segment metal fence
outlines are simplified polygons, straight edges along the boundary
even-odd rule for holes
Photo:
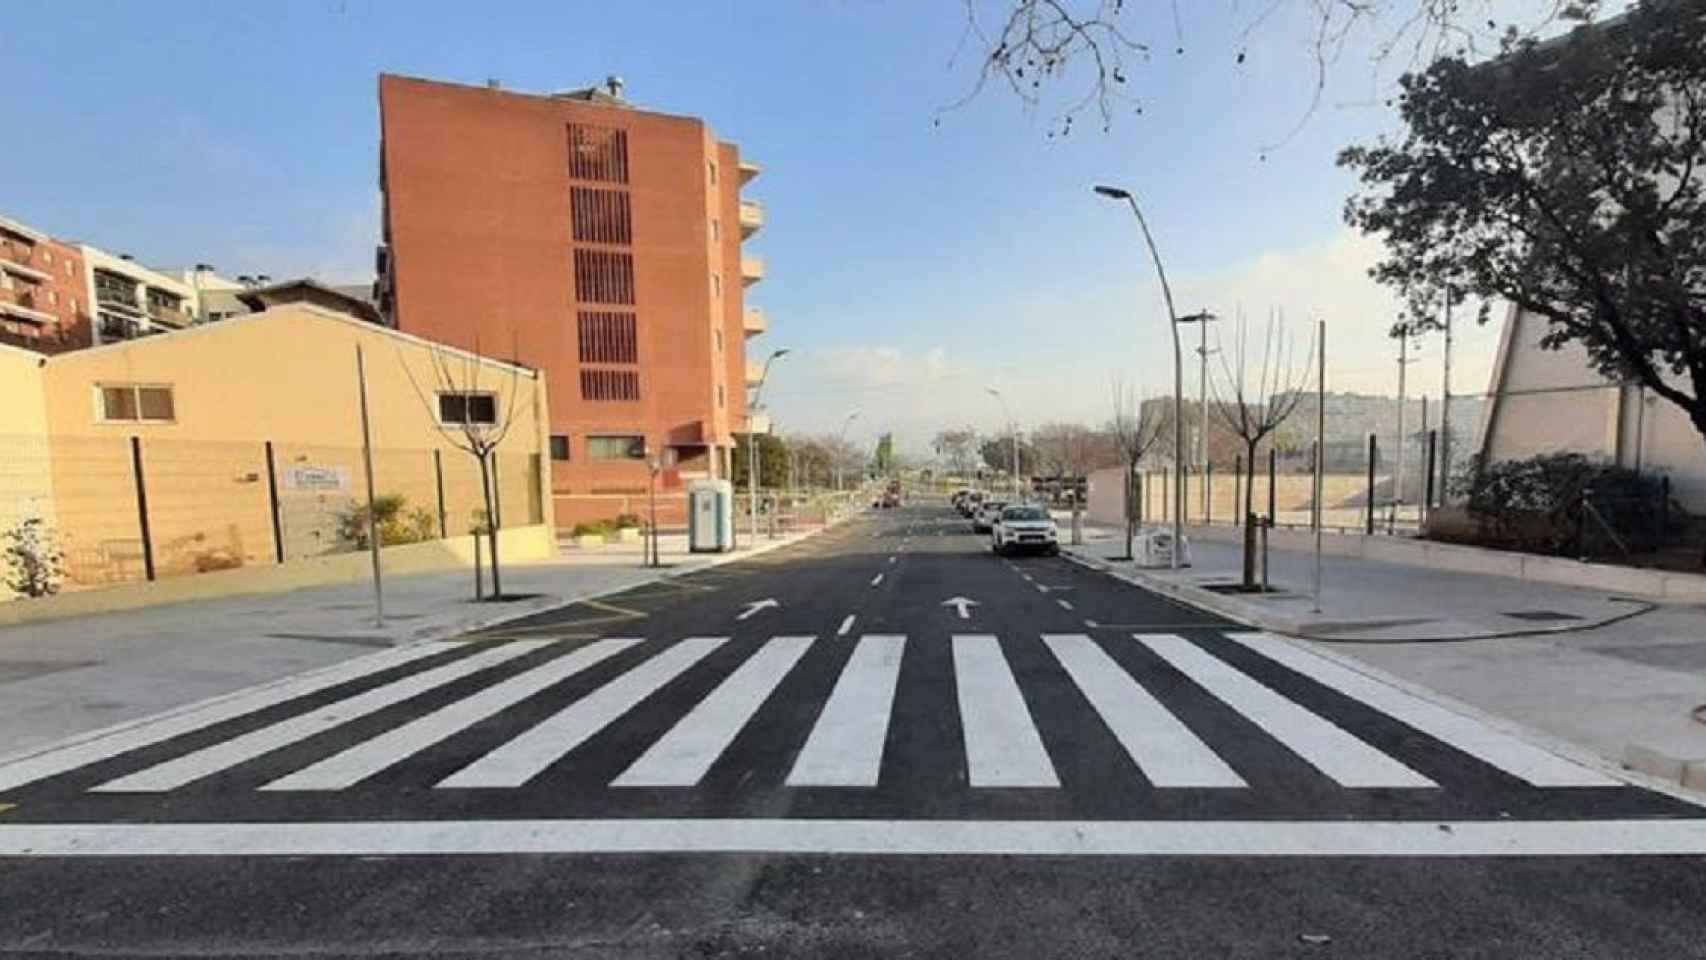
[[[284,442],[228,443],[124,436],[44,439],[37,437],[0,435],[0,534],[31,517],[41,518],[64,558],[65,587],[79,588],[270,564],[364,548],[366,486],[362,448]],[[477,461],[461,450],[449,449],[374,449],[373,458],[375,493],[393,504],[395,517],[381,528],[382,545],[469,534],[483,514],[485,502]],[[496,455],[498,515],[501,528],[543,522],[538,456],[525,453]]]

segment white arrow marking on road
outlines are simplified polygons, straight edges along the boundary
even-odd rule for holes
[[[969,607],[978,606],[979,602],[960,596],[944,600],[941,605],[946,606],[952,606],[956,608],[960,619],[969,619]]]
[[[752,616],[761,610],[768,608],[780,608],[779,602],[772,598],[767,598],[763,600],[749,602],[745,611],[736,617],[737,620],[745,620]]]

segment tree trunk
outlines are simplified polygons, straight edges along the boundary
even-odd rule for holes
[[[1253,486],[1256,442],[1247,440],[1246,447],[1244,497],[1242,522],[1244,547],[1242,571],[1244,589],[1252,589],[1256,588],[1255,565],[1256,529],[1250,518],[1253,508]]]
[[[478,457],[480,468],[486,514],[486,532],[488,540],[494,599],[501,600],[503,596],[502,590],[498,546],[497,517],[494,499],[494,494],[488,462],[489,454]]]
[[[1125,546],[1124,557],[1129,560],[1133,557],[1136,495],[1134,480],[1137,474],[1137,466],[1135,461],[1130,461],[1128,465],[1128,470],[1124,480],[1125,536]]]

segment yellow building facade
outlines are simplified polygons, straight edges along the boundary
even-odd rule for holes
[[[46,357],[15,349],[0,351],[0,455],[0,530],[33,513],[48,520],[63,548],[73,585],[85,586],[261,565],[359,549],[366,492],[357,350],[365,370],[376,494],[403,498],[393,528],[398,541],[467,534],[483,516],[484,497],[476,459],[459,446],[470,430],[484,438],[503,432],[496,459],[499,515],[503,528],[547,524],[545,378],[537,371],[474,355],[313,306],[298,303],[190,329]]]

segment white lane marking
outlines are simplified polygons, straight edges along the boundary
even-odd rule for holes
[[[521,786],[728,641],[726,637],[695,637],[684,639],[523,732],[435,785],[439,788],[484,788]]]
[[[1057,599],[1057,604],[1064,609],[1070,611],[1074,610],[1073,606],[1069,601],[1062,599]]]
[[[1085,619],[1084,623],[1087,628],[1094,629],[1098,628],[1099,625],[1097,621],[1089,619]]]
[[[870,586],[875,587],[879,585],[884,578],[884,573],[879,573],[874,576],[870,582]]]
[[[878,783],[884,746],[906,637],[895,635],[864,635],[856,645],[785,781],[790,786],[839,786],[874,787]]]
[[[848,614],[841,623],[837,631],[837,636],[844,636],[849,634],[855,622],[856,618],[856,614]]]
[[[746,604],[747,609],[736,617],[736,621],[744,621],[762,610],[772,608],[780,608],[780,603],[771,597],[756,601],[751,601]]]
[[[1081,634],[1044,635],[1044,642],[1134,762],[1156,787],[1239,788],[1248,784],[1088,636]]]
[[[157,792],[175,789],[303,740],[353,720],[375,713],[454,681],[540,649],[556,641],[544,640],[504,643],[329,704],[93,787],[95,792]]]
[[[1035,584],[1036,588],[1038,592],[1046,594],[1048,592],[1048,588],[1040,584]]]
[[[1063,856],[1440,857],[1540,857],[1706,855],[1706,819],[1655,819],[1540,821],[1011,821],[772,819],[622,819],[497,820],[287,823],[107,824],[0,825],[0,857],[208,856],[367,856],[524,854],[719,853]]]
[[[1348,787],[1423,788],[1436,786],[1432,781],[1314,713],[1279,694],[1182,637],[1168,634],[1135,634],[1138,640],[1212,695],[1245,716],[1265,732],[1339,784]]]
[[[895,563],[897,561],[897,557],[892,555],[888,557],[887,562],[891,564]]]
[[[74,740],[0,766],[0,791],[9,790],[264,709],[350,681],[454,649],[446,644],[420,644],[362,657],[321,670],[253,688]]]
[[[966,751],[969,785],[976,787],[1057,787],[1060,783],[1017,684],[994,635],[955,635],[952,639],[956,686]]]
[[[612,638],[595,642],[549,661],[368,740],[262,786],[262,790],[337,790],[347,788],[461,731],[555,685],[641,642],[633,638]]]
[[[1277,637],[1260,633],[1227,633],[1230,638],[1259,653],[1394,718],[1411,727],[1529,783],[1539,787],[1624,786],[1621,781],[1544,750],[1517,737],[1283,641]]]
[[[766,642],[610,784],[615,787],[687,787],[698,783],[813,643],[813,636],[777,636]]]

